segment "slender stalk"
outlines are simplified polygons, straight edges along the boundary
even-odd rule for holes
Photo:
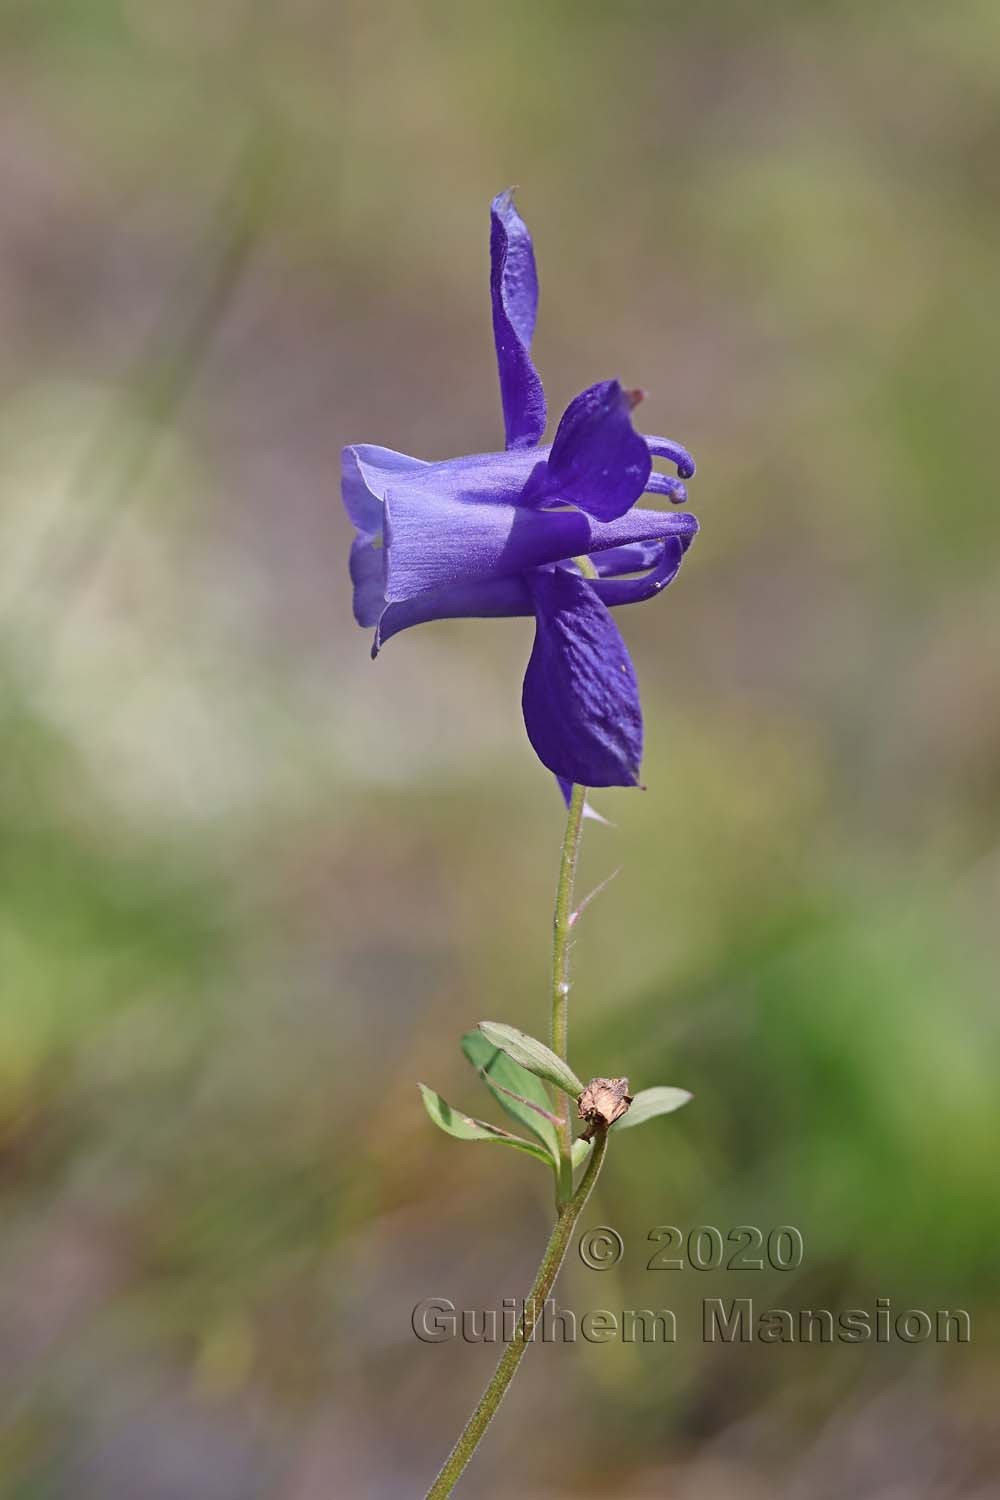
[[[562,1264],[577,1221],[601,1170],[607,1145],[607,1130],[597,1130],[587,1166],[575,1191],[573,1187],[571,1098],[559,1091],[556,1103],[560,1156],[559,1182],[556,1198],[556,1220],[512,1341],[507,1345],[491,1379],[456,1444],[427,1495],[425,1500],[443,1500],[452,1494],[455,1484],[472,1456],[502,1400],[530,1341]],[[563,1060],[567,1057],[570,954],[570,936],[575,881],[586,794],[584,786],[573,786],[561,852],[553,926],[553,954],[551,1035],[553,1049]]]
[[[553,1050],[563,1059],[567,1059],[568,1039],[568,1010],[570,986],[570,932],[576,871],[582,828],[586,788],[576,785],[572,789],[562,847],[553,926],[551,1042]],[[560,1150],[560,1167],[557,1204],[567,1202],[572,1194],[572,1101],[561,1092],[557,1097],[558,1130]]]
[[[501,1402],[532,1337],[567,1251],[576,1223],[600,1172],[607,1146],[607,1130],[601,1129],[596,1132],[588,1165],[575,1192],[558,1210],[557,1218],[513,1339],[506,1347],[491,1379],[456,1444],[426,1496],[426,1500],[443,1500],[452,1494],[455,1485],[478,1445]]]

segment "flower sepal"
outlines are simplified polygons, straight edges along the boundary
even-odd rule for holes
[[[538,307],[538,281],[532,238],[508,191],[491,204],[490,295],[504,423],[504,448],[429,462],[375,444],[348,444],[342,451],[342,501],[355,530],[349,563],[355,621],[374,630],[373,658],[392,635],[440,619],[535,617],[535,640],[523,682],[522,711],[528,737],[540,760],[561,782],[596,787],[638,787],[643,743],[642,712],[634,666],[609,610],[654,598],[673,582],[699,525],[693,515],[638,506],[642,495],[662,496],[671,506],[684,505],[696,464],[687,449],[672,439],[639,432],[632,417],[645,392],[608,378],[582,389],[565,407],[549,445],[542,442],[547,423],[546,396],[531,353]],[[653,468],[654,459],[674,465],[676,476]]]

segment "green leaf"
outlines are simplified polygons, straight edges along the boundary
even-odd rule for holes
[[[542,1043],[511,1026],[492,1022],[480,1022],[479,1029],[486,1038],[534,1075],[551,1083],[576,1099],[583,1091],[583,1085],[564,1061]]]
[[[421,1082],[419,1086],[427,1113],[435,1124],[445,1132],[459,1139],[470,1141],[489,1141],[510,1146],[538,1158],[548,1166],[552,1165],[549,1155],[542,1147],[490,1124],[470,1117],[452,1108],[441,1096]]]
[[[592,1141],[586,1141],[581,1137],[577,1137],[573,1144],[571,1155],[572,1167],[575,1172],[587,1159],[592,1145]]]
[[[558,1163],[559,1150],[557,1129],[548,1116],[551,1112],[551,1102],[542,1082],[478,1031],[471,1031],[461,1038],[461,1047],[467,1059],[478,1072],[502,1108],[514,1119],[527,1128],[548,1148],[554,1163]]]
[[[654,1117],[672,1112],[686,1104],[692,1097],[690,1092],[676,1087],[666,1086],[656,1086],[638,1092],[634,1097],[628,1112],[619,1119],[613,1127],[615,1131],[639,1125]]]

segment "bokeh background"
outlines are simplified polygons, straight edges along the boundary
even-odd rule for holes
[[[488,199],[511,182],[536,238],[543,291],[536,354],[555,414],[580,387],[611,374],[648,389],[644,425],[684,440],[700,460],[691,498],[704,530],[669,594],[621,617],[645,693],[648,791],[595,797],[613,827],[587,826],[583,887],[624,868],[579,926],[571,1051],[577,1070],[692,1087],[693,1106],[621,1139],[586,1218],[619,1229],[627,1252],[614,1272],[568,1263],[558,1297],[572,1309],[673,1306],[682,1332],[675,1347],[576,1344],[535,1348],[460,1493],[473,1498],[983,1497],[998,1493],[997,900],[1000,895],[1000,732],[996,373],[1000,356],[998,10],[984,0],[835,5],[299,0],[272,7],[233,0],[8,0],[0,18],[0,675],[3,721],[0,1067],[0,1492],[17,1500],[395,1500],[422,1494],[497,1351],[414,1339],[410,1308],[432,1294],[475,1309],[524,1292],[547,1230],[551,1190],[534,1162],[444,1138],[422,1116],[413,1080],[490,1113],[456,1039],[484,1015],[542,1031],[561,802],[527,745],[518,709],[529,622],[437,624],[394,639],[375,665],[351,619],[337,461],[344,441],[374,440],[430,459],[496,447],[501,430],[486,295]],[[697,1335],[701,1298],[740,1295],[766,1306],[967,1308],[974,1332],[968,1346],[707,1347]],[[806,1250],[798,1273],[647,1273],[650,1227],[797,1225]]]

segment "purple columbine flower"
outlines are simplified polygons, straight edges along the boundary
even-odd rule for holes
[[[536,634],[523,685],[522,706],[528,736],[541,761],[566,785],[636,785],[642,753],[642,716],[633,665],[608,608],[650,598],[671,582],[699,525],[691,514],[633,508],[642,494],[662,495],[675,504],[687,500],[683,480],[695,474],[695,463],[680,444],[635,432],[630,415],[641,393],[624,391],[616,380],[602,381],[577,395],[564,412],[550,447],[539,444],[547,422],[544,389],[529,355],[539,297],[532,238],[506,192],[491,204],[491,289],[493,324],[506,433],[506,451],[430,463],[370,444],[344,448],[342,490],[345,507],[357,533],[349,556],[356,621],[375,628],[373,657],[390,637],[413,625],[441,618],[535,616]],[[653,470],[652,457],[664,457],[676,466],[680,479]]]

